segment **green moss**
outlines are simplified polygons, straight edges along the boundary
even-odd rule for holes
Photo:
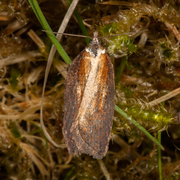
[[[163,50],[163,55],[166,57],[164,58],[171,59],[173,57],[173,53],[172,49],[167,48]]]
[[[126,35],[122,35],[124,36],[116,36],[114,37],[109,40],[107,40],[108,42],[108,47],[107,49],[108,53],[114,55],[114,54],[119,55],[131,54],[137,51],[137,47],[134,43],[133,45],[133,40],[132,40]]]
[[[164,43],[160,44],[160,47],[163,49],[167,48],[166,47],[166,45],[167,44]]]
[[[19,81],[18,78],[20,77],[20,73],[17,68],[11,67],[10,70],[10,79],[9,80],[12,91],[18,91],[19,89],[18,85]]]
[[[15,123],[11,122],[9,126],[9,128],[11,132],[14,137],[20,139],[21,138],[21,134],[17,127]]]
[[[102,35],[105,36],[109,35],[110,34],[116,34],[117,30],[119,26],[119,24],[115,22],[107,25],[100,26],[99,29]]]
[[[15,138],[21,138],[21,134],[16,128],[12,128],[14,129],[11,129],[11,132]]]
[[[123,92],[125,93],[126,97],[131,97],[133,93],[129,88],[122,86],[120,87]]]

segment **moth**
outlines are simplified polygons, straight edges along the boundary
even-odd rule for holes
[[[73,61],[70,66],[68,71],[68,75],[65,83],[64,106],[64,117],[63,121],[64,127],[64,136],[67,147],[69,154],[78,156],[82,154],[82,153],[90,155],[97,159],[102,159],[106,154],[108,149],[112,126],[114,113],[114,92],[115,88],[114,81],[114,71],[112,63],[104,48],[101,46],[99,41],[97,37],[99,33],[95,32],[93,38],[91,42]]]

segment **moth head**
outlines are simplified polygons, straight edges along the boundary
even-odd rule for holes
[[[99,44],[100,43],[98,39],[98,32],[96,30],[93,35],[93,37],[90,44]]]

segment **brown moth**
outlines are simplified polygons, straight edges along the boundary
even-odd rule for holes
[[[67,147],[69,154],[74,155],[80,155],[83,153],[91,155],[97,159],[102,159],[106,154],[108,149],[111,132],[114,113],[114,91],[115,87],[114,82],[114,71],[113,66],[110,59],[105,51],[105,49],[101,46],[97,37],[97,32],[95,32],[92,41],[89,46],[84,49],[73,61],[70,66],[65,84],[64,107],[64,136]]]

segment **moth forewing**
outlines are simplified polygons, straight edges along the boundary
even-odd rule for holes
[[[114,113],[114,72],[112,64],[110,59],[96,37],[95,36],[89,46],[84,49],[74,60],[71,64],[68,72],[68,76],[66,80],[65,86],[64,107],[64,134],[65,140],[68,150],[71,155],[80,155],[83,153],[91,155],[95,158],[99,159],[103,158],[106,154],[108,148],[111,132]]]

